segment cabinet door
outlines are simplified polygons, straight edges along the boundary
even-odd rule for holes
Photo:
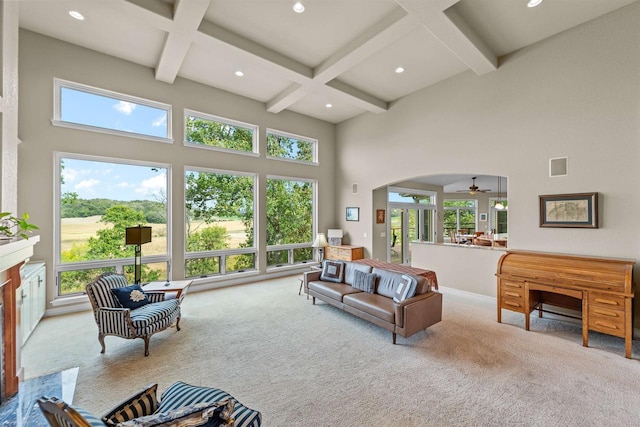
[[[43,316],[46,308],[46,271],[43,266],[32,279],[32,292],[33,296],[31,310],[32,330],[35,328]]]
[[[29,336],[33,327],[32,320],[32,285],[33,281],[31,280],[23,281],[16,295],[17,300],[17,304],[20,310],[20,334],[21,343],[23,346]]]

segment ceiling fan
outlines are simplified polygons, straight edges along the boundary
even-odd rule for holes
[[[483,193],[491,191],[490,189],[481,189],[477,186],[475,185],[475,181],[478,177],[473,177],[472,180],[472,184],[469,188],[468,190],[459,190],[456,192],[467,192],[472,195],[474,195],[477,193]]]

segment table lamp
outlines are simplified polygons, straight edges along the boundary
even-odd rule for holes
[[[318,263],[322,263],[324,256],[324,248],[330,245],[328,245],[328,244],[324,233],[318,233],[315,240],[312,245],[312,247],[317,248],[316,255],[316,260]]]
[[[125,241],[126,245],[135,245],[134,270],[134,284],[140,284],[141,274],[141,245],[147,243],[151,242],[151,233],[152,227],[139,225],[135,227],[127,227],[126,230]]]
[[[342,245],[343,231],[342,229],[328,229],[327,237],[328,237],[329,244],[334,246],[338,246]]]

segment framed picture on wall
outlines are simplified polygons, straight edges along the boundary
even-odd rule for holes
[[[359,221],[359,208],[357,207],[347,207],[346,210],[346,220],[349,221]]]
[[[487,221],[487,213],[480,213],[479,216],[479,221]]]
[[[540,227],[573,228],[598,228],[598,192],[592,193],[582,193],[550,195],[539,195],[539,201]]]
[[[384,224],[385,222],[385,210],[383,209],[377,209],[376,212],[376,223],[379,224]]]

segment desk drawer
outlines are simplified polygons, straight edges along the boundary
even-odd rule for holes
[[[507,297],[502,297],[501,302],[501,308],[517,312],[525,313],[524,304],[524,299],[520,299]]]
[[[605,307],[611,309],[618,309],[623,310],[625,306],[625,297],[621,296],[602,293],[590,292],[588,297],[590,305],[596,305],[600,307]]]
[[[589,329],[608,334],[625,337],[625,312],[622,310],[608,308],[597,305],[589,305],[588,322]]]

